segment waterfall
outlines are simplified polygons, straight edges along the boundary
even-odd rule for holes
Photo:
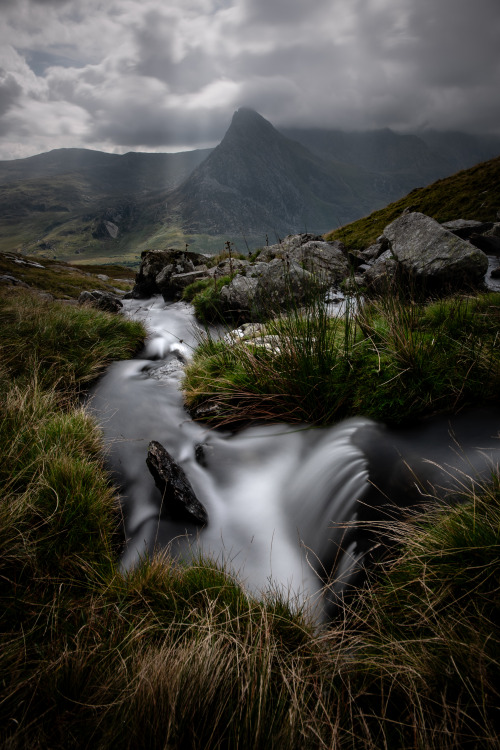
[[[147,301],[125,300],[126,314],[142,320],[150,332],[144,349],[137,359],[114,363],[92,392],[90,406],[102,427],[108,450],[108,464],[121,493],[126,543],[121,565],[127,570],[143,555],[164,548],[186,561],[202,553],[226,565],[251,593],[258,594],[271,588],[290,593],[319,610],[324,582],[333,572],[335,581],[330,590],[334,600],[359,575],[360,563],[372,539],[348,524],[387,518],[387,508],[403,508],[438,490],[443,496],[453,491],[458,477],[486,476],[500,456],[498,436],[499,415],[490,413],[456,418],[452,426],[445,418],[397,432],[362,417],[350,419],[334,427],[315,429],[285,425],[251,427],[236,434],[212,429],[192,421],[184,408],[180,385],[184,365],[194,350],[198,334],[191,306],[181,302],[165,303],[160,297]],[[209,521],[205,528],[160,516],[161,496],[145,463],[150,440],[159,441],[184,470],[200,502],[207,510]]]

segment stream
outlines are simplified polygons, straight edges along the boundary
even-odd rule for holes
[[[405,430],[392,430],[360,416],[327,429],[279,425],[252,427],[235,434],[213,429],[191,420],[184,407],[180,387],[185,363],[196,345],[197,328],[191,305],[181,302],[165,303],[161,297],[148,300],[124,300],[125,314],[143,321],[150,333],[144,349],[137,358],[113,364],[91,393],[90,407],[101,425],[108,450],[107,461],[121,495],[126,541],[122,562],[124,570],[133,567],[143,555],[163,548],[186,562],[199,556],[200,551],[230,569],[252,595],[277,589],[306,606],[320,619],[333,613],[340,597],[362,580],[361,564],[381,537],[376,525],[402,516],[402,508],[427,502],[434,493],[442,498],[489,478],[493,466],[500,461],[500,412],[477,410],[448,419],[442,417]],[[169,519],[161,510],[161,496],[146,465],[149,441],[159,441],[183,469],[210,519],[205,527]],[[325,594],[323,581],[334,570],[334,581]]]

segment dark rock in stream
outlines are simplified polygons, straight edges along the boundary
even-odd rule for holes
[[[186,520],[199,525],[206,525],[208,521],[207,513],[204,507],[198,500],[183,470],[172,458],[165,448],[158,441],[151,441],[148,448],[147,465],[162,496],[162,515],[177,520]]]

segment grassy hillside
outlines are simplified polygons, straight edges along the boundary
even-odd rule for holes
[[[450,177],[438,181],[426,187],[415,189],[405,197],[366,217],[335,230],[325,235],[327,239],[339,239],[350,248],[364,249],[374,242],[388,224],[399,216],[406,207],[428,215],[440,222],[461,218],[483,221],[497,221],[497,213],[500,208],[500,157],[462,171]]]
[[[48,259],[43,259],[12,253],[0,253],[0,275],[11,276],[35,290],[46,292],[58,299],[74,299],[83,291],[93,289],[105,291],[128,291],[132,288],[135,277],[135,272],[128,268],[109,264],[101,266],[97,265],[72,265]],[[107,280],[98,277],[100,275],[108,276]]]

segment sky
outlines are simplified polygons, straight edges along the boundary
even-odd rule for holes
[[[355,129],[389,128],[405,132],[431,129],[500,134],[500,0],[0,0],[0,159],[20,158],[62,147],[79,147],[118,153],[130,151],[176,151],[213,146],[221,140],[237,107],[252,107],[277,126]]]

